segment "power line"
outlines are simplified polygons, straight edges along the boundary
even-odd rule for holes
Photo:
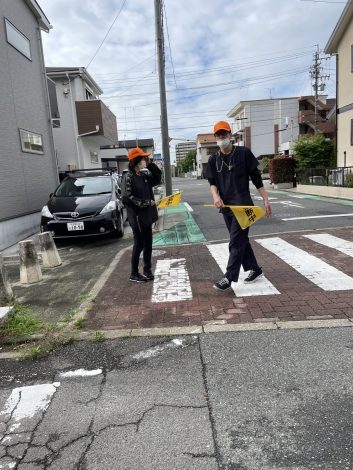
[[[167,35],[169,49],[170,55],[170,59],[172,67],[173,77],[174,77],[175,87],[178,88],[176,79],[175,74],[174,65],[172,56],[172,52],[170,43],[170,39],[168,25],[166,9],[164,0],[162,0],[162,7],[164,12],[165,20]]]
[[[102,41],[98,47],[92,58],[87,65],[86,68],[87,69],[94,59],[98,53],[105,41],[110,32],[116,21],[120,15],[127,1],[128,0],[123,0],[123,2],[119,11],[115,17],[112,23]]]

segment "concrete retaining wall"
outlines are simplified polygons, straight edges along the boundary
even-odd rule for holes
[[[333,186],[324,186],[306,185],[298,184],[296,189],[298,193],[304,193],[314,195],[346,199],[353,199],[353,188],[348,188]]]
[[[40,222],[41,216],[40,212],[0,222],[0,251],[5,249],[23,239],[39,231],[40,227]]]

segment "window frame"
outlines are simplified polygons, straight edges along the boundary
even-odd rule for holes
[[[22,152],[27,153],[35,154],[39,155],[43,155],[45,152],[44,153],[43,135],[25,129],[19,128],[19,133],[21,148]],[[43,150],[39,151],[39,150],[25,148],[22,136],[22,132],[27,132],[25,133],[31,134],[35,136],[40,137],[41,141],[41,145]]]
[[[31,43],[29,39],[10,21],[5,17],[4,16],[5,32],[6,38],[6,42],[10,45],[22,55],[27,59],[32,62],[32,58]],[[24,52],[19,49],[16,45],[9,41],[8,31],[7,27],[8,25],[14,29],[18,34],[20,36],[25,39],[28,43],[29,51],[29,56]]]

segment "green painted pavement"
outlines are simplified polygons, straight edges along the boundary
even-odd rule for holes
[[[177,245],[191,243],[199,243],[206,242],[206,239],[191,214],[184,205],[183,202],[177,206],[166,208],[164,216],[165,220],[165,225],[171,225],[170,227],[154,235],[153,240],[153,246]]]

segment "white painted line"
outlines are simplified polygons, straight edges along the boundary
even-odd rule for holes
[[[165,302],[191,300],[192,298],[192,292],[188,273],[186,267],[186,261],[184,257],[180,259],[167,259],[157,260],[156,268],[154,273],[155,277],[153,284],[152,302],[158,303],[161,302]]]
[[[184,202],[184,206],[186,207],[189,212],[193,212],[193,208],[186,202]]]
[[[247,276],[243,269],[241,269],[238,282],[236,283],[232,283],[232,288],[236,295],[239,297],[263,295],[275,295],[280,293],[265,276],[259,278],[256,282],[249,284],[244,283],[243,281]],[[224,274],[225,273],[228,261],[229,253],[228,243],[219,244],[208,245],[206,246]]]
[[[312,219],[326,218],[339,217],[348,217],[353,216],[353,214],[351,213],[349,214],[339,214],[329,215],[311,216],[296,217],[290,218],[284,218],[280,220],[287,221],[297,220]]]
[[[11,307],[0,307],[0,319],[2,319],[6,317],[11,311]]]
[[[168,349],[176,349],[184,346],[185,340],[183,339],[179,339],[175,338],[170,342],[155,346],[142,351],[136,354],[132,355],[132,358],[137,360],[141,360],[146,359],[157,356],[163,352]]]
[[[79,369],[77,370],[60,373],[60,377],[64,378],[79,377],[89,377],[98,375],[102,374],[102,369],[91,370]]]
[[[353,242],[342,239],[329,234],[323,233],[325,234],[320,234],[304,235],[304,237],[308,238],[318,243],[323,245],[337,250],[344,254],[349,255],[347,256],[353,257]]]
[[[301,249],[294,246],[278,237],[263,239],[256,239],[256,242],[277,256],[309,280],[324,290],[328,291],[349,290],[353,289],[353,278],[347,275],[318,258]]]
[[[47,409],[56,390],[61,384],[57,382],[52,384],[42,384],[17,388],[13,389],[11,394],[7,401],[6,401],[4,409],[0,412],[0,423],[1,421],[1,416],[12,415],[11,420],[13,423],[8,432],[14,432],[20,425],[21,420],[34,417],[39,412],[43,412]]]

